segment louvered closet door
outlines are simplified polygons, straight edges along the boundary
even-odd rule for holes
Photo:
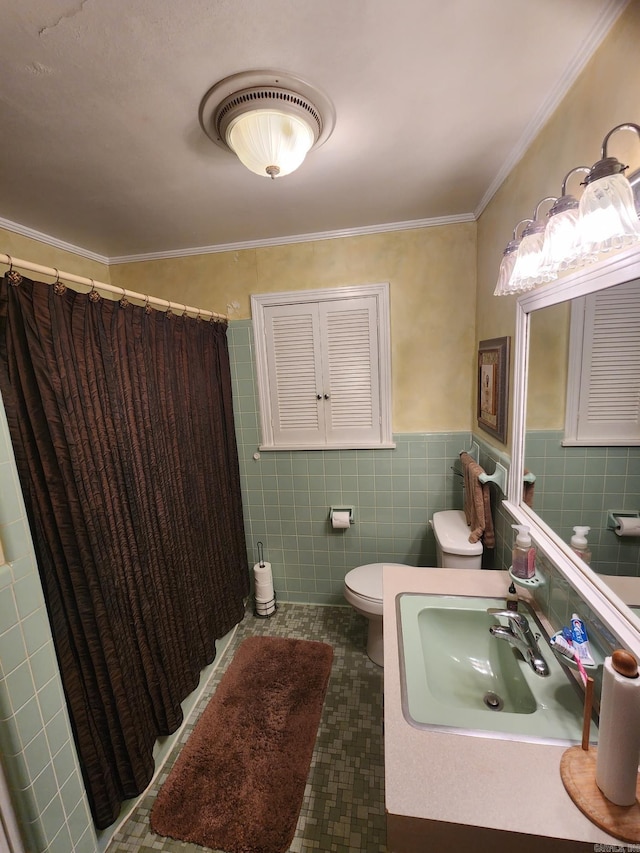
[[[325,411],[321,373],[319,313],[317,303],[266,307],[264,312],[269,380],[269,390],[272,426],[275,444],[291,446],[323,446],[325,442]]]
[[[578,431],[580,439],[597,438],[605,435],[612,439],[624,439],[636,443],[640,442],[640,281],[636,280],[597,293],[586,299],[584,344]]]
[[[379,363],[376,301],[374,297],[364,297],[330,302],[324,302],[319,304],[322,332],[322,358],[324,389],[329,398],[326,402],[325,419],[328,444],[350,445],[354,447],[367,446],[380,441]]]

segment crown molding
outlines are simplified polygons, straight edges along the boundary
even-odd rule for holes
[[[108,257],[100,255],[89,250],[66,242],[52,236],[12,221],[0,217],[0,227],[6,230],[51,246],[55,248],[63,250],[100,263],[109,266],[110,260]]]
[[[631,0],[609,0],[577,54],[572,58],[558,82],[527,126],[523,134],[486,191],[474,213],[475,219],[478,219],[509,174],[520,160],[578,77],[617,19],[628,5]]]
[[[342,238],[432,227],[475,221],[473,213],[438,217],[430,219],[414,220],[348,229],[321,232],[215,245],[135,255],[113,257],[108,260],[110,264],[128,263],[185,257],[193,255],[208,254],[281,246],[290,244]]]
[[[108,266],[119,264],[178,258],[198,255],[237,251],[332,239],[441,226],[476,221],[472,213],[463,214],[408,221],[355,228],[288,236],[258,240],[163,251],[159,252],[109,257],[98,254],[22,225],[0,217],[0,228],[7,230]]]

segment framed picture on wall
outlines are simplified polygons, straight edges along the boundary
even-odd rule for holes
[[[477,423],[479,427],[505,443],[507,435],[509,358],[510,352],[510,337],[502,337],[479,342],[478,357]]]

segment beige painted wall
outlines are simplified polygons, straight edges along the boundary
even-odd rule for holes
[[[515,334],[515,297],[492,297],[502,253],[518,221],[532,216],[536,204],[545,196],[559,196],[563,178],[574,166],[591,166],[599,157],[603,138],[610,129],[624,122],[640,122],[640,2],[631,2],[560,105],[501,187],[478,221],[478,250],[477,339]],[[552,351],[540,346],[535,357],[542,359],[548,382],[539,384],[529,401],[528,410],[535,413],[535,428],[557,428],[565,422],[558,418],[557,400],[563,400],[564,373],[552,359]],[[608,151],[630,165],[630,172],[640,168],[640,140],[632,132],[618,132],[610,143]],[[557,340],[556,351],[566,350],[566,342]],[[573,191],[579,194],[579,187],[572,185]]]
[[[294,244],[289,245],[111,266],[111,284],[227,314],[233,319],[250,318],[250,294],[289,291],[383,282],[390,282],[392,336],[393,432],[468,430],[472,427],[469,415],[474,388],[475,340],[475,293],[476,223],[460,224]]]
[[[0,227],[0,252],[18,258],[78,275],[104,282],[110,284],[110,273],[107,265],[55,247],[32,238],[23,236]],[[39,280],[53,280],[49,277],[24,272],[27,276]],[[6,266],[0,271],[4,273]]]
[[[484,211],[478,222],[331,240],[105,267],[101,264],[0,229],[0,251],[160,297],[228,313],[232,319],[248,318],[250,294],[389,281],[391,288],[393,383],[393,427],[395,432],[465,430],[475,426],[476,345],[478,340],[514,334],[514,297],[492,297],[502,252],[518,220],[531,216],[536,203],[545,196],[559,194],[563,176],[576,165],[591,165],[599,156],[603,136],[619,122],[639,120],[637,93],[640,89],[640,2],[631,3],[555,112]],[[562,398],[562,388],[545,386],[541,397],[532,401],[538,427],[557,426],[558,412],[548,401]],[[623,132],[615,137],[609,149],[635,169],[640,167],[640,140]],[[550,381],[560,373],[548,362]],[[546,348],[540,355],[550,361],[550,351]]]

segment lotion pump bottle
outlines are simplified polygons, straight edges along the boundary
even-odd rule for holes
[[[517,532],[513,551],[512,568],[512,572],[515,577],[523,579],[529,579],[533,577],[535,573],[535,548],[533,547],[529,532],[529,527],[525,525],[511,525]]]
[[[571,548],[588,566],[591,561],[591,552],[586,537],[590,530],[590,527],[586,526],[575,526],[573,529],[574,533],[570,541]]]

